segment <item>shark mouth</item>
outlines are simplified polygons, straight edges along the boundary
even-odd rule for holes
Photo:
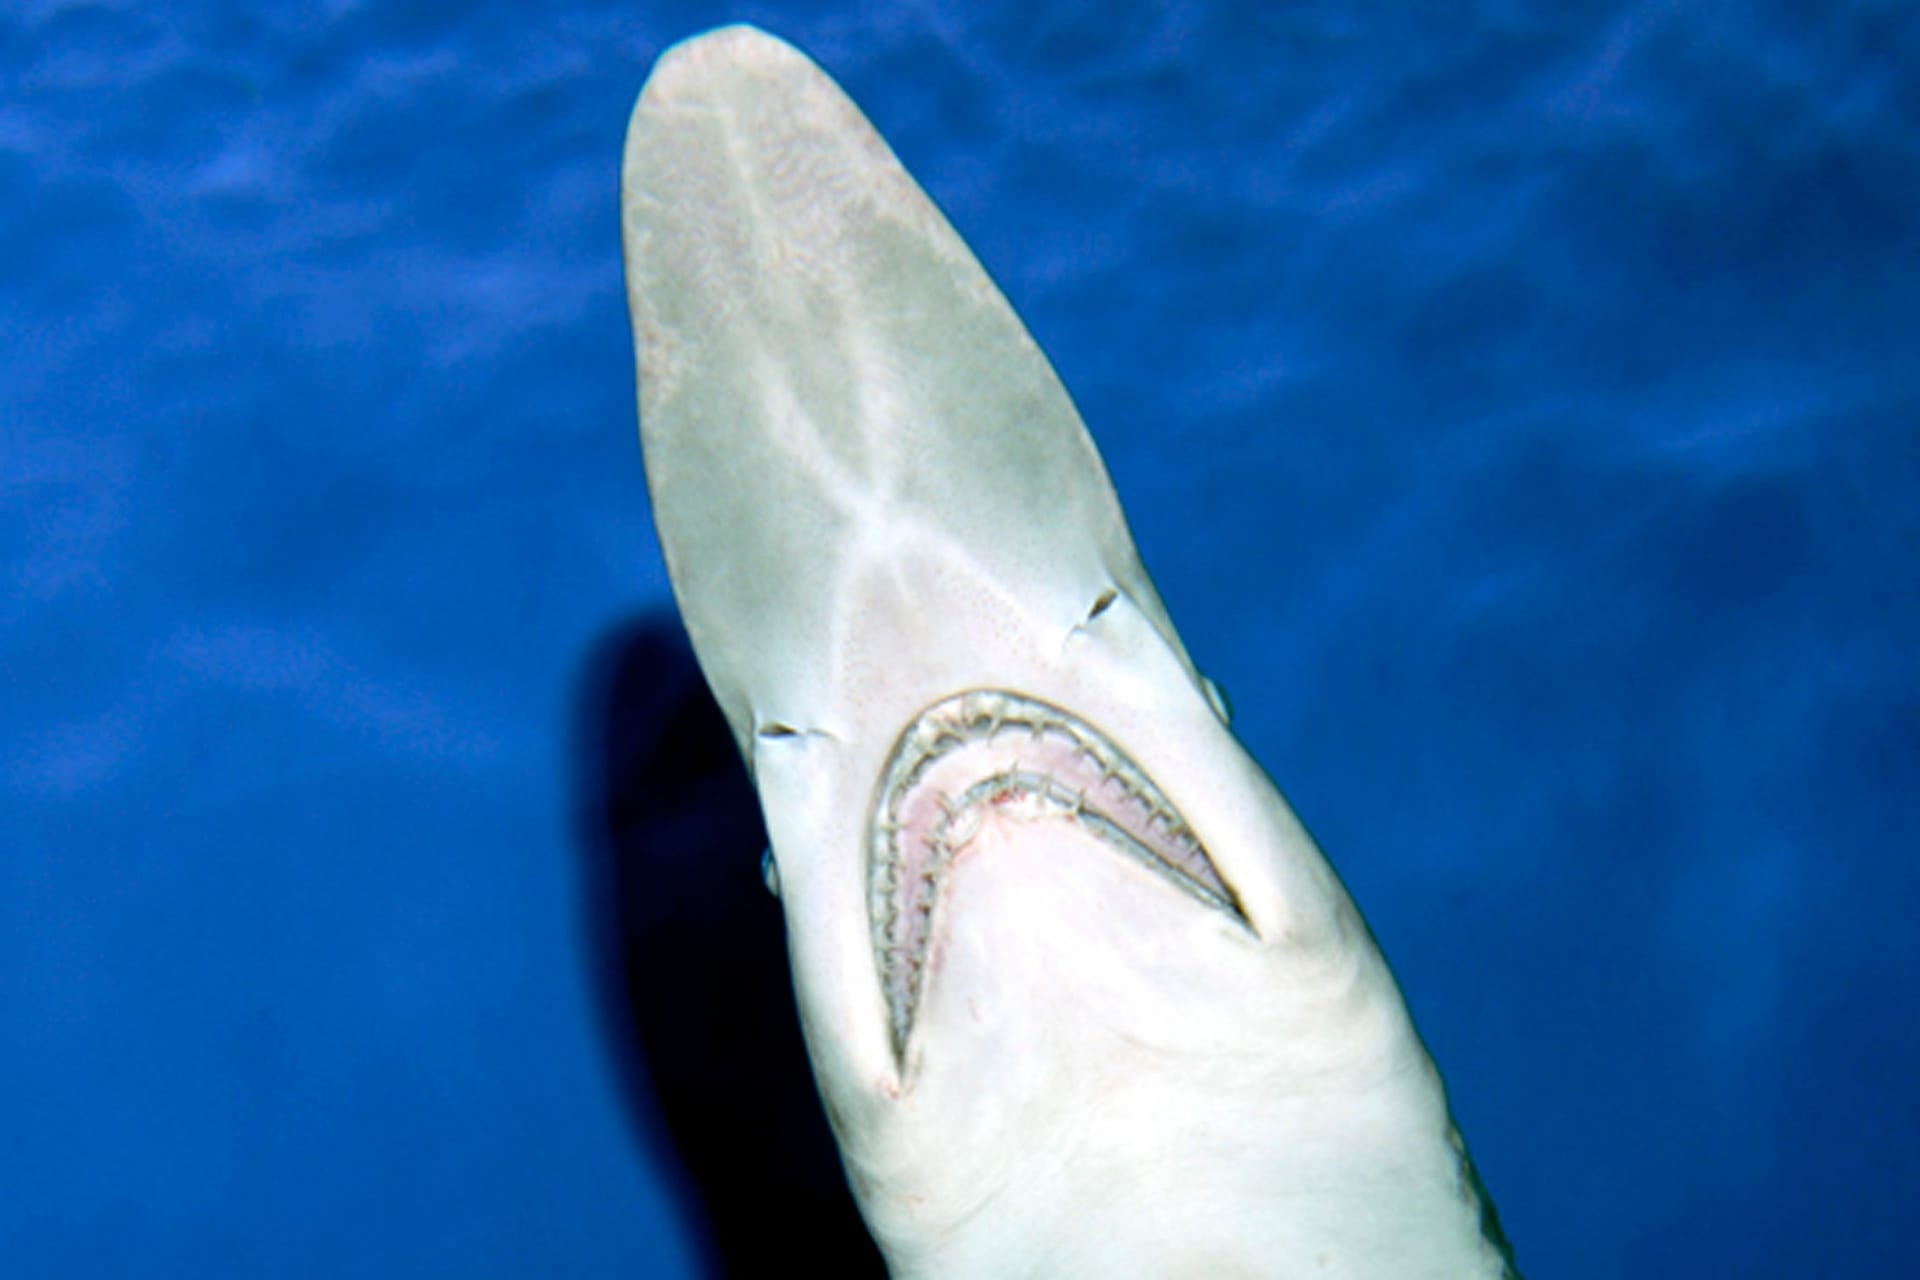
[[[884,770],[869,831],[870,914],[877,969],[888,1005],[894,1052],[902,1058],[923,993],[935,916],[948,872],[988,819],[1071,822],[1208,906],[1248,923],[1237,899],[1180,813],[1147,774],[1099,730],[1058,707],[1008,691],[973,690],[944,699],[923,711],[902,733]]]

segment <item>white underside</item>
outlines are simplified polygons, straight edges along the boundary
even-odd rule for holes
[[[623,217],[649,486],[674,588],[700,661],[754,774],[777,862],[800,1009],[823,1097],[861,1208],[896,1273],[920,1276],[1500,1276],[1505,1270],[1438,1080],[1385,963],[1339,882],[1280,794],[1225,728],[1138,558],[1103,465],[1054,373],[972,255],[837,86],[800,54],[765,34],[736,26],[681,45],[663,58],[633,114],[623,174]],[[927,974],[903,1045],[891,1030],[902,1003],[876,960],[871,829],[894,744],[924,708],[971,689],[1004,689],[1062,708],[1126,752],[1204,849],[1240,914],[1207,903],[1072,821],[1012,807],[986,816],[955,857],[930,926]]]

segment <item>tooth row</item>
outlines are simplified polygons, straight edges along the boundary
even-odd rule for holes
[[[875,819],[870,825],[870,915],[875,949],[888,1001],[896,1053],[901,1053],[919,1002],[934,907],[941,882],[954,855],[977,834],[983,808],[992,796],[1010,790],[1074,817],[1095,834],[1205,902],[1240,917],[1240,909],[1203,848],[1172,805],[1145,773],[1094,729],[1058,708],[1006,692],[976,689],[935,704],[915,720],[896,745],[879,788]],[[936,797],[943,813],[933,829],[926,859],[909,893],[901,893],[902,856],[897,842],[903,823],[902,802],[937,762],[953,752],[1013,729],[1026,729],[1037,742],[1052,732],[1068,739],[1102,789],[1112,784],[1120,793],[1101,796],[1101,806],[1133,805],[1143,828],[1155,835],[1162,848],[1151,848],[1088,801],[1087,789],[1070,787],[1046,772],[1011,768],[975,782],[956,798],[945,794]]]

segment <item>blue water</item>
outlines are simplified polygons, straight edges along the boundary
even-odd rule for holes
[[[1535,1277],[1920,1275],[1912,1212],[1920,1121],[1920,857],[1920,20],[1902,3],[1447,6],[999,4],[790,5],[19,3],[0,20],[0,1275],[695,1275],[708,1221],[649,1083],[673,1074],[623,1036],[606,932],[700,910],[694,874],[625,886],[645,907],[608,914],[589,821],[605,663],[638,618],[655,644],[670,608],[639,469],[617,234],[617,159],[630,102],[664,44],[726,18],[750,17],[806,47],[847,85],[1002,283],[1079,399],[1186,641],[1352,887],[1400,975],[1524,1267]],[[739,851],[698,874],[756,894],[757,860]],[[671,755],[676,721],[635,730]],[[753,1087],[753,1042],[724,1058]]]

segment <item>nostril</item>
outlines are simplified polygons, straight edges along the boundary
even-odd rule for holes
[[[799,731],[790,725],[778,722],[769,722],[759,727],[756,735],[763,739],[779,739],[799,736]]]
[[[1109,609],[1117,599],[1117,591],[1111,588],[1101,593],[1094,602],[1086,617],[1085,622],[1090,623]]]

